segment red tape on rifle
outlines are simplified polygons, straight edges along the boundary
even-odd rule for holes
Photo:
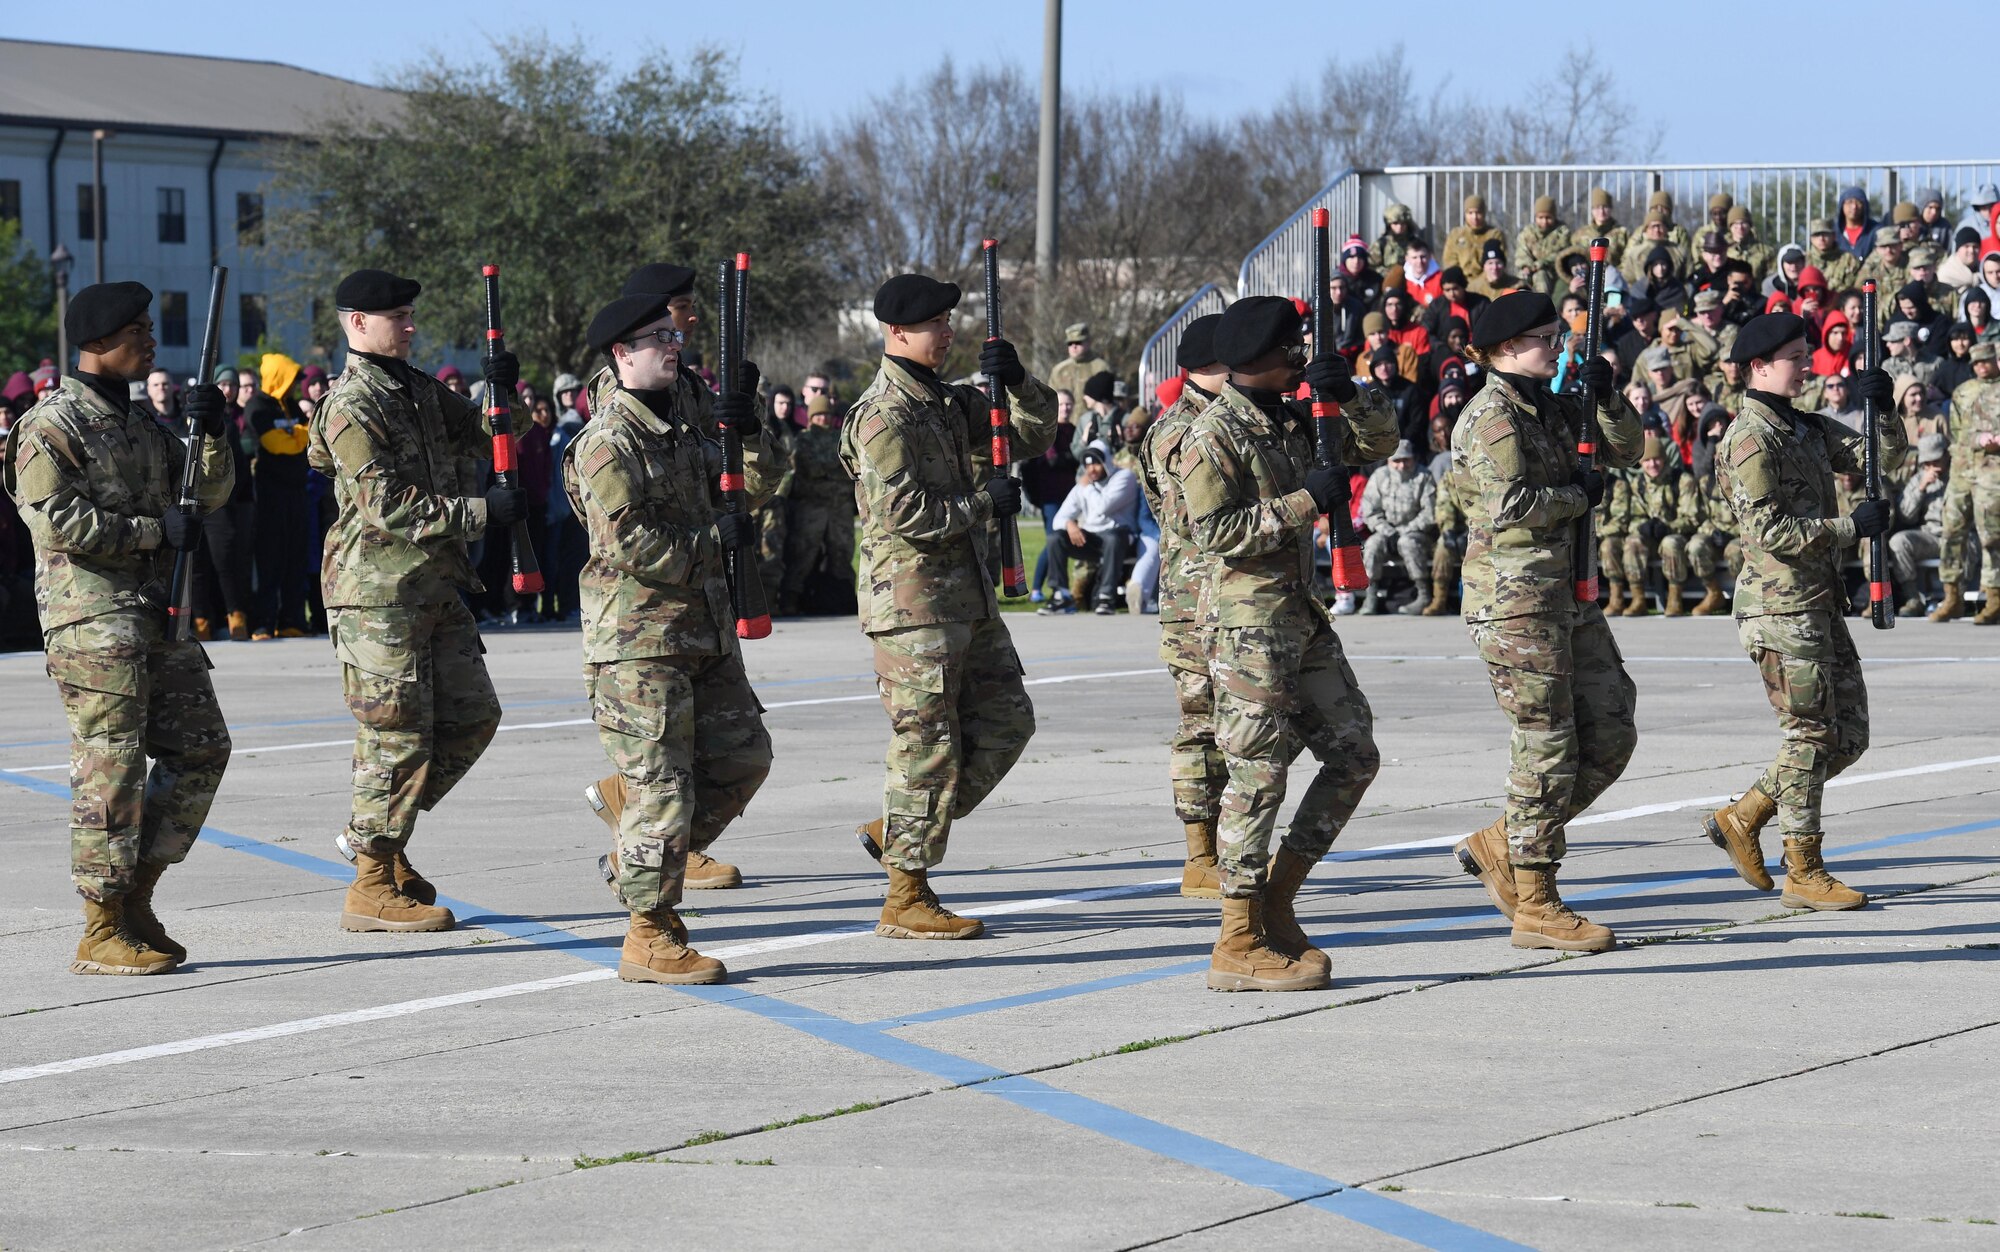
[[[745,490],[746,476],[739,474],[733,474],[724,472],[719,477],[719,490],[725,494]]]
[[[511,434],[495,434],[493,438],[493,468],[495,473],[512,473],[516,466],[514,442]],[[495,415],[503,416],[508,413],[506,409],[498,409],[493,411]]]
[[[1359,546],[1334,548],[1331,561],[1333,583],[1338,590],[1347,591],[1364,590],[1370,585],[1363,561],[1362,550]]]
[[[1574,584],[1574,599],[1580,603],[1596,603],[1599,598],[1600,579],[1594,575],[1587,579],[1576,580]]]
[[[736,625],[737,636],[742,639],[761,639],[769,636],[772,629],[771,618],[767,615],[754,618],[738,618]]]
[[[1890,594],[1888,583],[1870,582],[1870,596],[1872,601],[1879,602],[1887,600]]]

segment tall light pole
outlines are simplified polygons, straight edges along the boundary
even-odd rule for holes
[[[65,245],[59,242],[51,254],[49,260],[56,288],[56,300],[57,368],[59,377],[67,372],[69,364],[66,319],[69,291],[69,277],[74,258]]]
[[[1060,184],[1061,114],[1060,108],[1061,28],[1061,0],[1045,0],[1044,51],[1041,84],[1035,263],[1036,338],[1046,340],[1051,334],[1050,324],[1056,313],[1056,273],[1059,261],[1058,214]]]
[[[93,233],[95,253],[94,260],[94,281],[100,284],[105,281],[104,257],[105,253],[104,236],[105,232],[103,146],[111,132],[101,128],[93,131]]]

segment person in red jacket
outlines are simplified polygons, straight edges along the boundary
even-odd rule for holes
[[[1812,353],[1812,373],[1817,376],[1848,376],[1853,372],[1850,351],[1852,328],[1846,315],[1838,310],[1828,311],[1822,324],[1821,347]]]

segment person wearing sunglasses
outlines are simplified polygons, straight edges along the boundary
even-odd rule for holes
[[[1601,466],[1626,470],[1639,463],[1643,437],[1640,416],[1613,386],[1613,368],[1602,355],[1582,362],[1579,378],[1595,397],[1596,412],[1584,414],[1582,397],[1552,392],[1562,328],[1551,300],[1538,292],[1504,294],[1480,311],[1473,325],[1469,353],[1485,370],[1486,386],[1467,406],[1453,433],[1454,475],[1465,476],[1469,538],[1462,568],[1463,614],[1513,734],[1504,816],[1456,845],[1455,854],[1513,924],[1513,946],[1599,952],[1614,946],[1614,934],[1567,909],[1555,887],[1568,823],[1620,776],[1636,745],[1635,690],[1598,603],[1578,600],[1573,565],[1577,521],[1604,499],[1606,474],[1577,465],[1577,429],[1593,421]]]

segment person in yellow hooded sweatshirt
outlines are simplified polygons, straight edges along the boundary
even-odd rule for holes
[[[253,470],[256,485],[258,586],[253,640],[305,635],[304,598],[314,564],[309,549],[312,531],[306,484],[309,431],[289,395],[302,370],[298,362],[282,354],[268,353],[261,356],[258,389],[243,400],[246,424],[256,433],[257,449]]]

